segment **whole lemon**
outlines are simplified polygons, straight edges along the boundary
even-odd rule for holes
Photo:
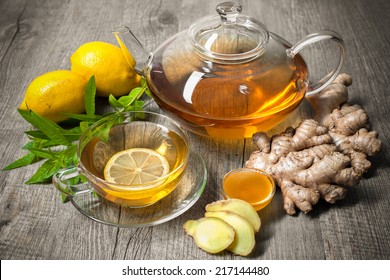
[[[27,110],[29,109],[37,113],[42,116],[55,122],[59,122],[69,118],[61,113],[82,113],[84,110],[84,93],[87,82],[88,81],[81,76],[68,70],[58,70],[56,71],[49,72],[35,78],[29,85],[25,93],[24,99],[20,106],[20,109]]]
[[[95,76],[97,95],[107,97],[111,94],[117,97],[128,93],[135,87],[139,85],[141,77],[132,69],[135,65],[134,59],[131,59],[128,63],[121,49],[114,45],[104,42],[95,41],[83,44],[73,53],[70,59],[71,65],[71,70],[89,79],[93,75]]]

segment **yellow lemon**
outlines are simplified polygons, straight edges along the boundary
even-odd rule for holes
[[[89,79],[93,75],[95,76],[97,95],[107,97],[111,94],[115,96],[119,96],[127,94],[135,87],[139,85],[141,77],[133,70],[135,63],[133,58],[131,57],[128,62],[121,49],[114,45],[104,42],[95,41],[81,45],[72,55],[70,59],[71,63],[71,70]]]
[[[84,93],[87,82],[87,80],[80,76],[68,70],[57,70],[55,71],[49,72],[35,78],[29,85],[25,93],[24,99],[20,106],[20,109],[27,110],[29,109],[37,113],[42,116],[55,122],[59,122],[69,118],[61,113],[82,113],[84,110]]]
[[[169,164],[166,158],[154,150],[143,148],[132,148],[117,153],[110,158],[104,170],[104,177],[106,181],[114,183],[129,185],[147,184],[148,183],[156,180],[168,174],[170,169]]]

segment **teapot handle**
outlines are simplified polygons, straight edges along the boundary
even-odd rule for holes
[[[324,40],[332,40],[339,44],[340,50],[340,54],[338,64],[335,68],[322,79],[311,87],[314,89],[306,92],[306,96],[311,95],[317,93],[321,91],[332,82],[333,82],[339,73],[342,67],[344,60],[344,44],[343,40],[339,34],[333,31],[327,30],[316,33],[307,36],[298,42],[290,48],[286,50],[288,57],[292,58],[301,50],[305,47],[311,44]]]

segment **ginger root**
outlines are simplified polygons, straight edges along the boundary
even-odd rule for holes
[[[363,175],[371,166],[368,156],[372,156],[379,152],[381,145],[377,132],[368,130],[368,117],[365,111],[358,105],[347,104],[348,96],[347,86],[351,85],[352,79],[348,74],[341,74],[334,82],[317,95],[310,96],[309,101],[312,105],[315,113],[314,119],[306,119],[295,129],[289,127],[283,132],[270,138],[263,132],[255,133],[252,139],[259,150],[254,152],[246,163],[246,167],[261,169],[270,174],[282,191],[284,208],[288,215],[296,214],[296,207],[305,213],[311,211],[313,206],[322,198],[330,204],[345,198],[347,191],[346,187],[354,186],[359,182]]]

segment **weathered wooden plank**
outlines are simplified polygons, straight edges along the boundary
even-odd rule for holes
[[[350,90],[352,100],[363,105],[383,141],[383,152],[373,160],[374,168],[360,184],[351,190],[346,200],[333,205],[320,202],[311,214],[291,217],[284,214],[279,190],[270,206],[259,212],[264,226],[257,237],[257,246],[250,259],[386,259],[390,258],[389,229],[389,149],[387,141],[390,137],[387,86],[389,82],[387,50],[390,46],[388,30],[390,5],[386,0],[370,2],[362,1],[244,1],[244,13],[259,19],[272,30],[293,43],[310,33],[326,28],[337,30],[344,38],[347,48],[344,71],[353,75],[355,81]],[[57,190],[51,185],[23,185],[36,169],[36,165],[17,170],[0,173],[0,259],[245,259],[230,254],[210,255],[197,248],[191,238],[184,234],[182,226],[186,220],[203,217],[205,204],[221,198],[220,186],[224,174],[230,170],[242,166],[254,148],[250,140],[229,141],[213,140],[191,135],[192,148],[201,153],[205,160],[209,174],[205,192],[194,206],[181,216],[165,224],[143,229],[120,229],[99,224],[83,216],[70,204],[61,204]],[[0,134],[3,166],[22,155],[21,146],[27,141],[22,132],[29,127],[17,114],[15,109],[22,100],[24,90],[34,77],[51,70],[69,68],[69,57],[81,44],[93,40],[101,40],[117,44],[111,33],[112,28],[124,24],[133,30],[148,51],[152,51],[170,36],[187,27],[200,16],[213,13],[218,0],[208,1],[155,1],[151,0],[137,1],[50,1],[37,0],[33,1],[1,1],[0,6],[2,17],[0,21]],[[310,64],[313,77],[319,76],[324,66],[330,64],[328,49],[315,46],[304,53],[311,57]],[[294,124],[305,113],[305,109],[288,120],[284,125]],[[149,110],[159,111],[154,103]]]
[[[2,1],[0,4],[0,14],[2,15],[0,19],[0,25],[2,28],[0,32],[0,63],[9,50],[12,43],[20,29],[20,19],[22,15],[26,5],[26,1],[22,0],[20,1]]]

